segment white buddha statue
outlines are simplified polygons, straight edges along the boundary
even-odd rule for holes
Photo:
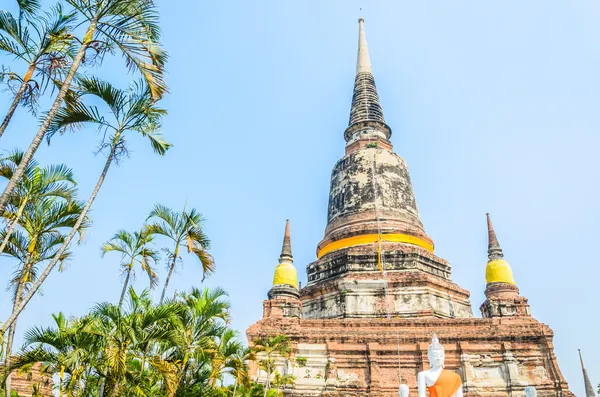
[[[531,386],[527,386],[525,389],[525,393],[526,397],[535,397],[537,396],[537,392],[535,388],[536,387]]]
[[[428,348],[428,358],[430,365],[430,369],[423,371],[418,374],[418,397],[426,397],[428,389],[431,397],[462,397],[463,393],[462,382],[459,375],[452,371],[444,369],[445,354],[443,346],[439,343],[438,339],[434,333],[431,343]]]
[[[398,393],[400,397],[409,397],[409,386],[406,384],[400,384]]]

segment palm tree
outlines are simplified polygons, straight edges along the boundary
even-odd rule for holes
[[[14,193],[14,197],[6,208],[4,216],[8,221],[8,225],[7,232],[0,246],[0,253],[2,253],[11,235],[18,223],[28,203],[33,202],[47,198],[59,198],[68,202],[74,199],[76,192],[76,183],[73,177],[72,170],[63,165],[57,165],[41,168],[34,159],[29,165],[22,180],[21,180]],[[23,155],[22,151],[14,151],[4,158],[0,160],[0,177],[10,179],[15,169],[22,159]]]
[[[125,135],[129,133],[137,133],[149,141],[155,153],[164,155],[171,145],[164,141],[160,133],[161,119],[167,112],[158,106],[151,95],[149,89],[140,83],[135,84],[126,91],[118,90],[108,83],[93,79],[83,79],[82,85],[86,90],[84,95],[92,95],[104,101],[110,110],[111,117],[102,117],[97,108],[80,103],[76,106],[61,108],[51,128],[52,135],[66,128],[79,127],[88,124],[99,126],[105,134],[109,134],[109,139],[106,145],[110,150],[101,174],[76,223],[71,231],[65,238],[63,244],[18,306],[8,319],[0,327],[0,335],[4,333],[33,296],[58,262],[85,219],[107,175],[113,161],[119,159],[126,151]]]
[[[256,357],[252,349],[245,348],[240,351],[236,353],[231,357],[229,369],[229,373],[234,379],[234,387],[232,397],[235,397],[237,390],[240,385],[246,389],[250,384],[249,370],[248,365],[248,361],[255,360]]]
[[[281,374],[277,371],[275,371],[274,374],[274,378],[272,383],[276,390],[277,389],[280,393],[282,388],[289,385],[293,386],[295,383],[296,378],[294,375],[288,374]]]
[[[172,331],[175,317],[180,305],[173,303],[153,305],[147,290],[140,294],[135,293],[130,287],[127,309],[108,303],[98,304],[88,315],[80,319],[66,320],[62,314],[54,316],[56,328],[35,328],[26,333],[24,353],[19,354],[10,368],[22,368],[33,363],[42,362],[43,367],[50,376],[54,375],[59,381],[59,395],[88,397],[104,395],[104,380],[110,397],[121,396],[156,395],[173,396],[175,392],[177,371],[176,366],[163,358],[159,351],[148,351],[147,346],[172,346],[176,343]],[[165,393],[159,393],[161,387],[165,389]]]
[[[35,15],[39,9],[39,4],[37,0],[19,0],[19,15],[15,16],[4,10],[0,10],[0,51],[21,61],[27,65],[27,70],[22,77],[16,73],[4,71],[0,73],[0,77],[6,77],[8,82],[17,81],[19,86],[15,91],[13,101],[0,127],[0,137],[2,136],[11,120],[18,105],[22,102],[34,109],[38,96],[44,92],[47,87],[56,81],[60,80],[60,76],[73,56],[73,37],[71,32],[75,18],[75,13],[64,14],[59,3],[51,12],[39,18]],[[33,79],[39,76],[39,82]]]
[[[174,332],[178,341],[177,347],[168,352],[168,360],[179,363],[180,367],[178,373],[178,396],[186,396],[196,388],[198,376],[205,376],[207,381],[211,374],[209,367],[211,355],[216,351],[215,339],[226,331],[226,326],[230,318],[228,302],[223,299],[228,295],[221,289],[211,290],[207,289],[201,290],[194,288],[189,292],[178,297],[182,300],[183,309],[177,315]]]
[[[121,307],[132,275],[135,275],[134,266],[137,262],[143,271],[148,275],[150,282],[150,288],[154,288],[157,284],[158,278],[154,270],[152,265],[158,261],[158,253],[148,246],[153,240],[152,236],[143,231],[131,233],[124,230],[119,230],[110,240],[102,245],[102,256],[109,252],[116,252],[121,254],[123,271],[125,278],[119,301],[119,307]]]
[[[42,370],[50,376],[57,375],[59,396],[73,396],[78,395],[85,396],[90,379],[94,379],[95,374],[93,366],[99,353],[101,338],[88,330],[93,319],[89,316],[81,319],[67,319],[63,314],[53,315],[56,328],[33,328],[25,333],[24,341],[26,347],[22,353],[17,355],[10,369],[20,369],[42,362]]]
[[[266,397],[267,394],[271,386],[271,377],[275,370],[275,365],[274,358],[278,356],[289,358],[292,352],[291,343],[289,337],[282,335],[276,335],[274,336],[263,337],[253,341],[252,349],[260,359],[259,362],[260,367],[266,372],[266,385],[264,395]]]
[[[38,268],[42,263],[52,260],[57,256],[65,240],[64,229],[75,227],[82,210],[82,204],[73,201],[67,202],[53,198],[45,198],[29,203],[20,221],[21,229],[14,232],[7,238],[8,231],[1,231],[0,238],[8,241],[5,250],[5,254],[17,260],[19,265],[14,277],[10,283],[10,288],[14,291],[13,304],[13,316],[22,302],[24,294],[31,292],[32,286],[37,280]],[[9,362],[16,325],[16,316],[15,321],[10,325],[6,350],[6,357]],[[62,264],[71,254],[67,251],[63,251],[58,258]],[[81,234],[88,226],[87,220],[77,227],[76,231]],[[10,392],[10,377],[8,377],[6,391]]]
[[[236,364],[235,360],[235,356],[240,354],[244,349],[243,345],[239,339],[237,339],[237,334],[234,330],[228,329],[216,338],[214,351],[211,355],[211,367],[212,371],[209,380],[209,385],[212,387],[216,387],[217,381],[222,379],[223,374],[233,369]]]
[[[117,50],[123,55],[130,70],[138,70],[146,84],[148,97],[153,101],[160,99],[166,90],[163,78],[163,72],[166,56],[159,44],[160,30],[158,26],[158,13],[153,0],[65,0],[88,24],[83,39],[79,40],[80,44],[51,107],[26,152],[20,164],[0,197],[0,212],[3,211],[13,191],[24,174],[25,170],[47,133],[51,131],[57,115],[61,120],[61,105],[88,50],[96,51],[101,60],[104,53]],[[89,120],[78,120],[84,122]]]
[[[161,296],[161,302],[164,300],[168,285],[178,259],[180,259],[180,248],[184,247],[188,253],[192,253],[197,257],[201,264],[203,270],[204,276],[211,274],[215,268],[212,256],[207,251],[210,247],[210,242],[208,238],[204,233],[202,229],[203,217],[194,209],[187,211],[178,212],[157,203],[147,219],[156,221],[146,227],[149,234],[156,234],[164,236],[171,240],[173,247],[168,253],[170,258],[170,263],[168,273]]]
[[[146,290],[140,296],[130,287],[129,292],[129,311],[124,311],[119,307],[109,303],[98,304],[91,314],[96,320],[95,327],[91,332],[103,336],[105,341],[100,361],[104,363],[108,388],[110,392],[109,397],[115,397],[120,395],[121,390],[127,386],[127,380],[133,380],[137,382],[144,382],[144,377],[140,373],[147,365],[159,375],[164,383],[166,391],[164,395],[169,397],[175,395],[177,374],[175,365],[161,356],[160,352],[151,352],[146,348],[153,344],[170,346],[175,344],[176,340],[170,326],[173,322],[178,310],[176,305],[169,303],[153,306]]]

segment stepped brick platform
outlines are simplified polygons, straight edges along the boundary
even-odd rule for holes
[[[290,337],[295,351],[290,361],[295,364],[298,357],[306,358],[306,366],[293,365],[291,371],[296,377],[295,388],[286,390],[286,394],[307,396],[318,395],[345,396],[397,396],[399,383],[406,383],[416,393],[417,373],[428,367],[427,348],[431,340],[432,329],[436,332],[446,350],[446,368],[456,370],[463,378],[465,396],[493,396],[524,395],[524,387],[535,384],[539,396],[572,396],[558,366],[553,350],[553,332],[549,327],[530,317],[451,319],[422,318],[400,319],[341,319],[309,320],[275,315],[252,325],[247,331],[249,341],[268,335],[284,334]]]

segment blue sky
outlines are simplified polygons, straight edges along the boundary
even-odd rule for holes
[[[533,315],[555,330],[554,345],[561,369],[576,396],[585,394],[576,349],[582,347],[592,382],[600,384],[600,346],[594,338],[600,323],[597,307],[599,270],[596,252],[600,217],[597,152],[600,142],[600,3],[594,0],[571,2],[545,0],[489,2],[389,1],[171,1],[159,0],[165,45],[170,54],[167,78],[171,93],[163,103],[170,110],[163,131],[175,147],[164,159],[152,154],[146,142],[130,137],[131,157],[111,171],[93,209],[94,226],[63,274],[54,273],[20,319],[19,333],[33,325],[51,323],[50,313],[82,314],[100,300],[117,301],[121,286],[117,255],[100,258],[100,244],[121,228],[137,230],[155,202],[181,209],[186,202],[204,214],[218,271],[204,286],[222,286],[230,292],[235,327],[242,331],[259,319],[279,253],[285,220],[290,217],[295,263],[304,284],[306,264],[315,259],[315,248],[325,228],[330,171],[344,149],[343,132],[347,124],[356,57],[357,16],[364,15],[375,78],[395,149],[408,163],[420,212],[426,231],[436,242],[436,253],[453,264],[453,281],[470,291],[474,314],[484,299],[486,252],[485,212],[491,212],[500,242],[523,295],[529,298]],[[83,197],[88,196],[105,160],[95,153],[99,137],[91,130],[62,136],[40,150],[38,160],[44,164],[64,162],[74,169]],[[26,146],[35,131],[36,122],[21,109],[0,144],[1,149]],[[201,272],[192,258],[172,277],[171,292],[201,285]],[[129,82],[120,59],[109,60],[99,74],[122,86]],[[10,310],[7,293],[0,291],[0,317],[6,318]],[[6,280],[11,273],[11,261],[1,258],[0,279]],[[7,109],[7,94],[0,95],[0,109]],[[135,286],[143,288],[148,280],[139,276]]]

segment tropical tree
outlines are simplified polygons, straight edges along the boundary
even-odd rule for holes
[[[11,362],[10,369],[26,369],[36,363],[42,363],[42,372],[56,380],[58,395],[68,397],[153,397],[157,396],[190,397],[202,396],[225,397],[232,395],[232,388],[222,387],[223,377],[231,373],[238,381],[233,387],[234,395],[263,396],[265,388],[249,381],[247,374],[247,360],[251,359],[253,352],[242,347],[234,331],[229,328],[229,304],[224,300],[225,294],[222,290],[194,289],[162,304],[152,302],[148,290],[138,294],[130,287],[123,307],[110,303],[100,303],[88,314],[80,318],[65,318],[62,314],[54,315],[54,327],[30,329],[25,335],[25,347]],[[274,374],[274,385],[283,385],[283,381]],[[278,391],[272,388],[267,395],[275,397]]]
[[[76,40],[80,43],[53,103],[26,152],[21,163],[15,171],[0,198],[0,212],[3,211],[12,193],[47,133],[56,125],[56,116],[60,121],[65,114],[61,110],[61,105],[70,89],[76,73],[90,50],[95,52],[96,58],[101,60],[107,52],[118,52],[122,54],[130,70],[138,71],[146,84],[147,97],[153,102],[161,98],[166,89],[163,79],[163,72],[166,56],[159,44],[160,30],[158,23],[158,13],[153,0],[65,0],[87,24],[83,38]],[[87,122],[88,117],[77,122]],[[82,109],[78,107],[75,112]]]
[[[36,202],[49,198],[56,198],[65,200],[66,202],[73,200],[76,194],[76,183],[73,177],[72,170],[61,164],[41,168],[34,159],[29,165],[26,170],[24,177],[20,182],[13,194],[14,196],[5,209],[4,217],[7,221],[7,232],[0,246],[0,253],[2,253],[8,241],[19,221],[27,204],[31,202]],[[0,177],[10,179],[15,169],[22,160],[23,152],[16,150],[0,160]]]
[[[274,375],[273,379],[272,384],[273,387],[280,392],[281,392],[284,387],[289,385],[293,386],[295,383],[296,377],[290,374],[282,374],[278,371],[274,371]]]
[[[127,310],[110,303],[100,303],[86,316],[81,319],[66,320],[62,314],[54,316],[56,327],[43,329],[35,328],[27,333],[25,339],[26,348],[17,358],[11,368],[22,368],[33,363],[42,362],[44,372],[59,379],[59,395],[74,396],[103,396],[106,390],[109,396],[171,396],[175,394],[176,376],[175,365],[165,360],[160,354],[160,350],[148,350],[148,345],[170,346],[175,343],[172,332],[173,319],[178,309],[177,304],[172,303],[153,305],[146,290],[139,295],[130,288]],[[147,394],[153,390],[155,394]]]
[[[253,341],[252,349],[259,360],[259,367],[264,370],[266,374],[266,385],[264,395],[266,397],[268,391],[271,387],[272,376],[276,370],[275,359],[277,357],[282,357],[288,360],[292,352],[292,349],[290,339],[285,335],[275,335],[262,337]]]
[[[125,277],[122,290],[119,301],[119,307],[121,307],[130,282],[130,278],[135,275],[134,267],[136,263],[140,265],[141,269],[148,275],[151,289],[157,285],[158,278],[153,268],[153,264],[157,262],[159,258],[157,252],[148,245],[152,243],[153,237],[143,231],[131,233],[124,230],[119,230],[110,240],[102,245],[102,256],[109,252],[115,252],[121,254],[123,273]]]
[[[155,153],[164,155],[171,145],[165,141],[159,131],[161,126],[161,119],[167,112],[158,106],[152,97],[148,87],[141,83],[133,84],[127,91],[119,90],[108,83],[95,79],[81,79],[82,96],[92,95],[102,100],[109,109],[110,117],[101,116],[99,110],[94,106],[87,106],[83,102],[75,106],[61,108],[52,124],[50,137],[56,133],[69,128],[79,128],[85,125],[96,125],[109,139],[104,145],[109,151],[104,167],[96,184],[72,230],[66,237],[62,245],[54,257],[49,263],[13,313],[0,327],[0,335],[5,332],[42,284],[58,262],[85,219],[107,175],[113,161],[118,161],[127,151],[125,137],[131,133],[137,133],[149,141]]]
[[[251,384],[249,374],[248,361],[255,360],[256,357],[252,349],[245,348],[231,356],[228,373],[233,377],[234,381],[232,396],[235,397],[238,387],[242,387],[246,390]]]
[[[95,379],[94,366],[90,365],[96,362],[101,343],[100,336],[88,331],[93,320],[90,316],[79,319],[67,319],[63,314],[53,315],[55,327],[42,328],[36,327],[26,332],[24,338],[24,342],[27,347],[24,352],[17,356],[15,361],[12,365],[13,368],[24,368],[38,363],[42,364],[41,370],[48,375],[57,375],[59,396],[86,396],[93,384],[90,380]]]
[[[211,358],[217,350],[215,339],[226,331],[229,320],[229,303],[224,300],[227,295],[222,289],[204,290],[194,288],[188,293],[182,294],[180,298],[184,309],[179,311],[175,324],[174,332],[178,341],[177,345],[168,352],[168,359],[179,364],[178,376],[178,385],[177,396],[191,396],[200,391],[208,381],[212,373],[210,368]]]
[[[44,93],[47,87],[54,87],[54,83],[61,81],[61,76],[73,56],[73,36],[71,32],[75,18],[75,13],[63,13],[60,3],[51,12],[44,15],[37,15],[39,11],[39,0],[18,0],[19,10],[18,15],[14,15],[5,10],[0,10],[0,53],[4,53],[26,64],[27,69],[23,76],[5,69],[0,74],[0,79],[6,79],[9,86],[16,82],[18,86],[14,88],[14,98],[0,126],[0,137],[3,135],[15,112],[17,107],[21,103],[35,109],[38,96]]]
[[[24,295],[31,292],[32,287],[36,282],[40,265],[54,259],[58,254],[65,240],[65,229],[74,228],[82,211],[82,204],[72,201],[66,202],[53,197],[30,201],[21,217],[19,230],[15,231],[7,238],[8,230],[0,232],[0,238],[7,241],[4,254],[16,259],[18,266],[8,287],[13,291],[13,314],[16,320],[10,325],[5,355],[9,363],[16,325],[17,309],[22,303]],[[85,220],[75,229],[80,235],[88,226],[89,222]],[[57,258],[62,264],[71,254],[67,251],[63,251]],[[8,394],[10,388],[10,377],[9,375],[6,389]]]
[[[104,363],[107,385],[110,397],[115,397],[120,395],[129,382],[129,386],[135,385],[140,390],[139,384],[146,380],[142,372],[147,366],[161,376],[166,396],[174,396],[176,388],[177,370],[174,364],[163,358],[159,351],[153,351],[147,348],[155,343],[169,346],[175,344],[175,337],[169,325],[173,322],[178,310],[176,305],[170,303],[153,306],[147,290],[139,295],[130,287],[129,292],[129,310],[123,310],[118,306],[108,303],[98,304],[91,314],[96,320],[93,332],[104,337],[104,348],[101,354],[100,361]]]
[[[148,218],[148,222],[153,219],[154,223],[148,225],[146,229],[149,234],[166,236],[172,243],[172,248],[167,250],[170,261],[168,268],[168,273],[161,296],[161,302],[164,300],[168,285],[178,260],[181,260],[180,251],[182,247],[197,257],[201,264],[204,276],[211,274],[215,269],[213,258],[207,251],[210,247],[210,241],[203,231],[202,227],[203,219],[200,213],[193,209],[189,211],[184,210],[180,212],[175,211],[163,205],[157,204],[151,212]]]
[[[209,385],[215,388],[218,380],[222,379],[223,374],[227,373],[234,369],[238,363],[235,360],[237,355],[244,351],[244,347],[240,340],[237,338],[237,334],[234,330],[228,329],[216,338],[214,350],[211,355],[211,374],[209,377]]]

